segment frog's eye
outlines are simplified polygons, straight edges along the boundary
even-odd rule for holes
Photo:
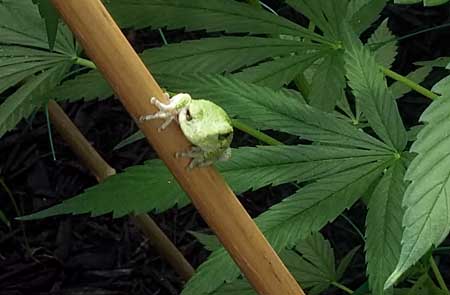
[[[233,133],[229,132],[227,133],[223,133],[218,135],[218,139],[220,140],[224,140],[229,138],[232,134]]]
[[[186,119],[187,121],[191,121],[192,119],[192,117],[189,110],[190,109],[186,110]]]

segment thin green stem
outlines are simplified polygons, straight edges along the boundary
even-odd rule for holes
[[[269,6],[263,2],[260,1],[261,6],[270,12],[275,15],[278,15],[278,13],[273,9]]]
[[[332,285],[344,291],[349,294],[353,294],[354,292],[354,291],[343,285],[337,282],[331,282],[331,286]]]
[[[158,31],[164,44],[164,45],[168,45],[168,42],[162,30],[163,29],[158,29]]]
[[[342,217],[351,225],[361,238],[363,242],[365,242],[365,238],[363,234],[359,229],[353,222],[353,221],[344,214],[341,214]]]
[[[450,250],[450,246],[444,246],[442,247],[438,247],[434,249],[433,250],[434,254],[436,252],[449,252]]]
[[[55,151],[53,139],[51,126],[49,114],[48,108],[48,104],[46,104],[45,107],[45,115],[46,117],[48,134],[51,151],[53,158],[54,161],[56,161],[56,153]]]
[[[236,128],[248,134],[265,143],[269,145],[283,145],[283,143],[271,137],[264,133],[257,130],[238,120],[234,119],[232,121],[232,125]]]
[[[429,261],[431,266],[431,268],[438,283],[441,289],[450,295],[449,289],[447,287],[445,282],[433,257],[434,256],[431,256]]]
[[[432,100],[436,99],[440,96],[431,91],[416,83],[408,78],[397,73],[387,68],[381,66],[383,73],[387,76],[404,84],[413,90],[431,99]]]

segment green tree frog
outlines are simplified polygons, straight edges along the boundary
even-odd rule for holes
[[[233,136],[233,129],[230,118],[223,109],[211,101],[199,99],[192,99],[190,95],[186,93],[179,93],[171,98],[167,93],[165,94],[170,100],[169,104],[164,104],[153,96],[149,101],[159,109],[157,113],[140,117],[139,122],[156,119],[165,119],[163,123],[157,130],[162,131],[174,120],[178,122],[183,133],[193,146],[189,151],[176,153],[175,157],[188,157],[192,159],[189,165],[189,169],[196,167],[208,166],[219,160],[226,160],[230,158],[231,154],[230,144]]]

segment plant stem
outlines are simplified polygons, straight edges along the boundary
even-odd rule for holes
[[[364,235],[356,225],[356,224],[352,223],[354,222],[344,214],[342,213],[341,215],[354,229],[361,238],[363,242],[365,242],[365,238]]]
[[[91,61],[90,60],[79,57],[77,57],[76,59],[75,57],[74,63],[79,65],[82,66],[92,69],[97,69],[96,64]]]
[[[246,133],[263,142],[269,145],[283,145],[283,143],[275,139],[256,129],[255,129],[240,121],[235,119],[232,120],[232,125],[236,128]]]
[[[48,109],[48,104],[46,104],[45,107],[45,114],[47,126],[49,141],[50,146],[54,162],[55,160],[56,162],[56,154],[54,146],[52,131],[50,121]]]
[[[445,291],[448,294],[450,294],[449,290],[447,287],[445,282],[433,257],[434,256],[431,256],[429,261],[433,272],[436,279],[441,289]]]
[[[389,77],[402,83],[419,93],[431,99],[432,100],[436,99],[440,96],[431,91],[416,83],[408,78],[397,73],[387,68],[381,66],[381,68],[384,74]]]
[[[333,285],[338,288],[348,293],[348,294],[352,294],[355,292],[353,291],[347,287],[337,282],[331,282],[331,285]]]

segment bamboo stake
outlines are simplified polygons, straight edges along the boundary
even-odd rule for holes
[[[240,203],[223,179],[213,167],[197,168],[190,171],[186,169],[189,159],[175,159],[174,155],[178,151],[186,150],[191,146],[176,124],[172,124],[162,133],[156,132],[160,122],[147,122],[138,125],[153,147],[186,192],[204,219],[215,233],[258,293],[266,295],[296,295],[304,293]],[[51,0],[76,36],[88,55],[95,63],[121,100],[124,106],[134,119],[156,111],[149,101],[151,95],[162,101],[167,101],[160,88],[107,11],[99,0]]]
[[[69,145],[74,152],[81,160],[84,165],[96,178],[100,183],[108,177],[116,174],[115,170],[104,160],[92,146],[66,114],[62,108],[53,100],[50,100],[48,104],[49,116],[51,121],[58,132]],[[164,233],[150,216],[146,214],[141,214],[134,216],[130,215],[131,220],[142,230],[149,240],[151,244],[158,252],[172,267],[180,276],[183,280],[187,281],[195,273],[193,268],[176,247]]]

